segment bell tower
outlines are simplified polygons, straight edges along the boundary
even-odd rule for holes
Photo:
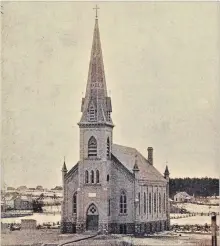
[[[111,156],[107,153],[111,151],[112,139],[112,130],[114,126],[111,117],[112,108],[111,103],[111,98],[107,94],[107,90],[104,67],[101,45],[99,29],[97,13],[97,7],[96,9],[96,14],[94,31],[93,36],[93,40],[90,61],[89,68],[88,77],[85,96],[82,100],[81,109],[82,115],[79,123],[78,123],[80,130],[80,160],[82,161],[89,158],[106,160]]]
[[[82,207],[81,211],[89,206],[96,206],[97,211],[102,211],[102,215],[99,215],[99,225],[106,225],[108,218],[108,201],[109,191],[107,178],[106,178],[110,171],[111,161],[111,154],[113,138],[112,134],[114,125],[113,124],[111,116],[112,110],[111,99],[107,94],[107,89],[102,52],[101,45],[97,12],[97,6],[96,9],[96,14],[91,54],[90,59],[87,83],[85,96],[82,100],[81,109],[82,115],[78,124],[80,131],[80,150],[79,173],[79,203]],[[78,218],[82,223],[86,224],[86,216],[82,211]],[[80,197],[80,193],[84,194]]]

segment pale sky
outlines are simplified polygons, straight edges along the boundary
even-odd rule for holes
[[[218,129],[220,105],[219,94],[220,13],[216,2],[99,2],[99,23],[107,85],[112,101],[113,110],[112,117],[115,126],[113,136],[114,143],[137,148],[145,157],[149,146],[154,147],[154,166],[163,173],[167,162],[172,177],[219,177],[219,153],[218,149],[220,142]],[[26,185],[31,188],[39,184],[49,188],[61,184],[61,169],[65,155],[68,170],[79,160],[79,129],[77,123],[80,118],[81,99],[85,93],[94,24],[94,8],[95,2],[59,2],[5,2],[2,20],[2,57],[3,61],[2,106],[3,127],[2,132],[2,157],[4,182],[9,186]]]

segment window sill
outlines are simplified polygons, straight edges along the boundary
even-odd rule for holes
[[[101,158],[95,157],[89,157],[85,158],[85,160],[101,160]]]
[[[125,213],[119,213],[119,216],[127,216],[129,214]]]
[[[101,186],[101,183],[86,183],[83,185],[88,186]]]

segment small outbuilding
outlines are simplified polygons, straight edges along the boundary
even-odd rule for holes
[[[25,196],[21,196],[17,197],[14,201],[14,209],[19,210],[32,210],[33,208],[33,201],[31,197]]]
[[[184,192],[178,192],[174,197],[174,202],[190,202],[194,201],[194,197],[189,195],[188,193]]]

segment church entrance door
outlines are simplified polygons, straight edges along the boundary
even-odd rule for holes
[[[97,207],[93,204],[91,204],[88,209],[87,212],[86,224],[86,228],[87,230],[96,231],[98,230],[98,226],[99,216]]]

